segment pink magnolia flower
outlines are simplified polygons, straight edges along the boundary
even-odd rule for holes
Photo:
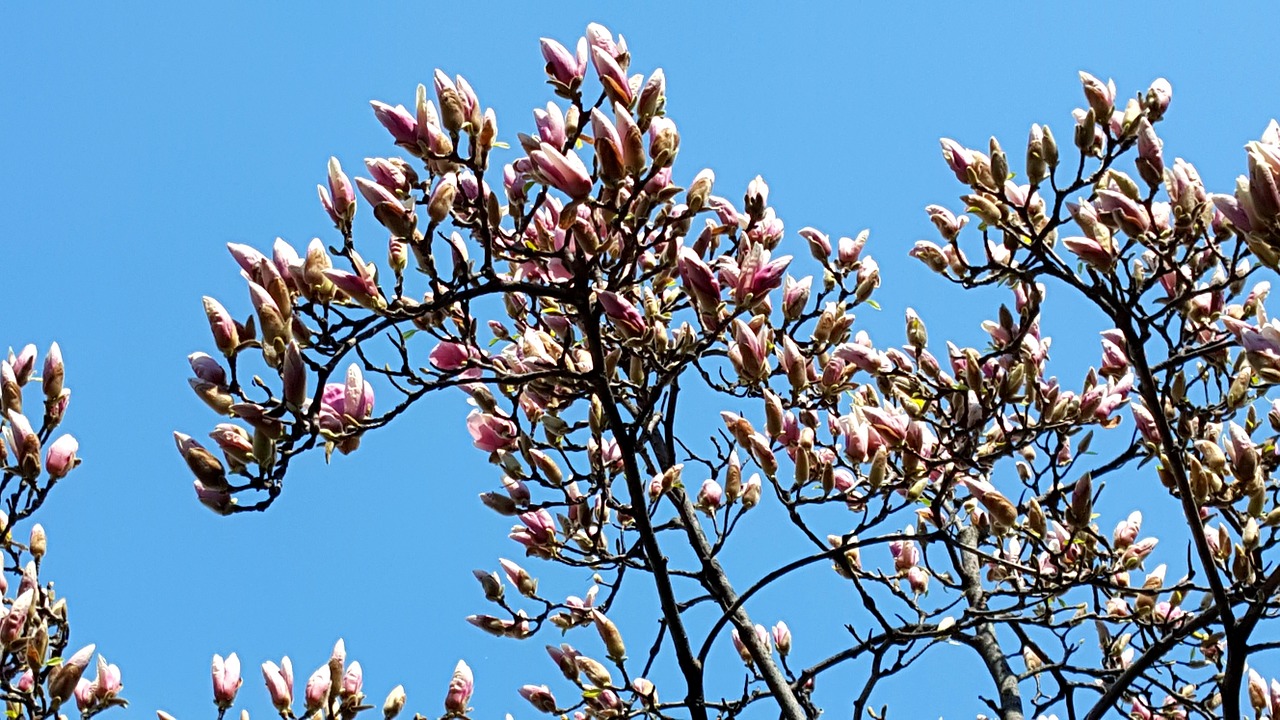
[[[563,152],[546,142],[541,142],[538,149],[529,153],[529,157],[532,162],[532,168],[538,179],[576,200],[584,198],[590,194],[593,184],[591,176],[585,165],[572,149]]]
[[[968,169],[973,163],[973,151],[969,150],[950,138],[942,138],[940,141],[942,149],[942,155],[948,166],[954,173],[958,181],[965,184],[969,184]]]
[[[215,704],[221,709],[229,708],[234,702],[242,682],[240,662],[236,654],[232,654],[224,660],[221,655],[215,654],[213,658],[211,671]]]
[[[643,334],[647,327],[644,317],[636,307],[627,298],[610,291],[601,291],[596,294],[604,312],[627,337],[637,337]]]
[[[751,665],[753,661],[750,651],[746,644],[741,638],[736,627],[731,633],[732,642],[740,657],[746,665]],[[764,647],[768,651],[770,647],[770,633],[761,625],[754,625],[754,632],[758,640]]]
[[[27,344],[16,356],[11,353],[7,362],[14,375],[14,380],[18,386],[24,386],[30,379],[34,371],[37,349],[34,344]]]
[[[724,495],[721,485],[713,479],[707,479],[702,485],[698,494],[695,505],[699,509],[711,517],[723,505]]]
[[[514,423],[504,418],[477,410],[473,410],[467,417],[467,428],[473,438],[473,443],[477,448],[491,453],[506,449],[514,446],[517,435],[517,429]]]
[[[372,415],[374,403],[374,393],[371,385],[363,379],[359,366],[353,363],[348,369],[345,383],[327,383],[321,397],[322,414],[328,413],[334,416],[346,427],[356,424]]]
[[[202,300],[206,314],[214,339],[216,347],[225,354],[231,353],[239,344],[238,329],[236,324],[231,316],[217,300],[211,297],[205,296]]]
[[[682,247],[680,253],[677,267],[684,284],[685,288],[695,300],[700,308],[713,308],[719,303],[721,290],[720,285],[709,267],[692,248]]]
[[[512,539],[531,548],[551,546],[555,543],[556,532],[554,519],[548,511],[544,509],[519,514],[518,518],[523,525],[513,527],[511,535]]]
[[[763,486],[761,478],[758,473],[754,473],[743,486],[741,501],[744,509],[748,509],[752,508],[758,504],[762,496],[762,490]]]
[[[1167,110],[1172,98],[1172,87],[1168,80],[1162,77],[1151,82],[1145,97],[1148,114],[1153,122],[1161,119]]]
[[[540,39],[542,54],[546,63],[546,73],[562,85],[570,89],[578,87],[585,74],[587,63],[587,38],[580,38],[577,45],[576,54],[571,54],[560,42],[546,37]]]
[[[634,97],[626,73],[620,66],[615,58],[606,49],[594,44],[590,48],[591,61],[598,74],[601,83],[605,88],[611,99],[630,107]]]
[[[77,453],[78,449],[78,442],[72,435],[62,435],[50,445],[47,451],[45,461],[46,472],[51,479],[61,479],[80,463]]]
[[[896,572],[903,573],[918,565],[920,556],[918,547],[913,539],[897,539],[889,542],[889,549],[894,562]]]
[[[384,126],[393,137],[398,145],[410,147],[416,147],[418,138],[417,129],[417,119],[402,105],[393,106],[377,101],[371,101],[371,105],[379,122]]]
[[[291,707],[293,700],[293,675],[291,661],[286,655],[278,665],[272,661],[263,662],[262,669],[265,683],[274,708],[282,712]]]
[[[304,699],[307,713],[312,713],[321,709],[327,703],[332,683],[330,666],[326,663],[318,668],[309,678],[304,690]]]
[[[339,162],[336,157],[331,157],[328,164],[328,188],[322,185],[317,185],[318,195],[324,209],[336,226],[341,229],[349,227],[356,210],[355,193],[352,183],[343,171]]]
[[[1108,272],[1114,268],[1118,255],[1118,251],[1113,242],[1104,243],[1089,237],[1069,237],[1061,239],[1062,244],[1078,257],[1083,262],[1099,272]]]
[[[1126,520],[1120,522],[1116,527],[1113,533],[1113,544],[1116,549],[1121,550],[1129,547],[1136,539],[1141,527],[1142,519],[1142,515],[1140,511],[1134,511],[1128,516]]]
[[[533,707],[541,712],[548,713],[554,713],[558,706],[554,696],[546,685],[524,685],[519,690],[520,695],[530,703]]]
[[[786,269],[792,260],[792,256],[785,256],[772,260],[769,251],[759,244],[753,244],[743,257],[737,268],[733,269],[734,300],[741,305],[751,299],[758,302],[764,299],[770,291],[780,286]]]
[[[360,696],[363,682],[363,674],[361,665],[358,661],[354,661],[347,669],[342,678],[341,696],[347,698]]]
[[[444,703],[446,713],[452,716],[465,714],[468,710],[467,706],[474,690],[474,678],[471,670],[465,661],[460,660],[456,666],[450,682]]]
[[[1114,82],[1110,80],[1105,83],[1089,73],[1082,71],[1079,74],[1088,103],[1100,120],[1111,117],[1116,95],[1116,90]]]
[[[1103,215],[1110,215],[1114,222],[1120,226],[1125,232],[1131,236],[1143,233],[1150,227],[1150,220],[1145,209],[1137,202],[1118,190],[1102,189],[1097,192],[1097,198],[1094,204],[1098,212]]]
[[[96,704],[96,697],[94,685],[89,679],[82,677],[77,680],[74,690],[74,697],[77,707],[82,713],[93,708]]]
[[[929,573],[917,565],[908,569],[907,574],[907,580],[912,592],[918,595],[927,594],[929,581]]]
[[[825,263],[832,252],[832,245],[828,235],[812,227],[805,227],[798,231],[798,234],[808,242],[811,254],[817,261]]]
[[[457,370],[467,366],[470,360],[476,359],[482,356],[479,350],[467,344],[449,342],[445,341],[436,346],[429,355],[429,362],[438,369],[445,371]]]
[[[98,655],[97,675],[92,684],[92,688],[94,696],[98,702],[104,702],[117,696],[123,689],[121,671],[117,665],[108,663],[104,656]]]
[[[780,621],[773,626],[771,631],[775,647],[780,655],[784,657],[790,653],[792,642],[792,637],[791,632],[785,622]]]
[[[1102,365],[1100,371],[1103,375],[1111,377],[1119,377],[1127,372],[1130,362],[1126,350],[1126,342],[1121,332],[1115,329],[1102,332]]]

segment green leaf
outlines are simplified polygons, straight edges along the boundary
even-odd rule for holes
[[[400,332],[401,334],[402,340],[407,340],[411,338],[419,332],[419,329],[414,328]]]
[[[493,147],[497,148],[506,149],[510,149],[510,144],[504,141],[497,141],[493,143]]]
[[[878,311],[882,309],[879,303],[872,299],[868,299],[866,302],[867,305]]]

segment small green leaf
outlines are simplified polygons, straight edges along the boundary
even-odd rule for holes
[[[866,302],[867,305],[878,311],[882,309],[879,303],[872,299],[868,299]]]
[[[413,328],[408,330],[402,331],[401,336],[403,340],[407,340],[411,338],[419,332],[419,329]]]
[[[504,149],[510,149],[510,144],[504,141],[497,141],[493,143],[493,147]]]

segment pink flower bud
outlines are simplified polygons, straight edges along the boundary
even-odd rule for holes
[[[1105,84],[1097,78],[1086,72],[1081,71],[1079,74],[1089,106],[1093,109],[1098,118],[1110,118],[1114,107],[1116,92],[1114,82],[1109,81]]]
[[[576,200],[586,198],[594,185],[589,171],[573,150],[563,152],[546,142],[541,142],[538,150],[533,151],[528,155],[533,164],[533,169],[538,179]]]
[[[215,704],[221,709],[229,708],[234,702],[242,681],[240,663],[237,656],[234,652],[224,660],[222,656],[215,654],[213,658],[211,671]]]
[[[572,54],[561,44],[555,40],[548,38],[541,38],[541,50],[546,63],[546,71],[549,76],[566,88],[571,90],[577,88],[585,74],[587,61],[587,42],[585,38],[581,38],[578,43],[576,56]]]
[[[16,458],[19,470],[24,477],[32,478],[39,474],[41,467],[41,461],[40,457],[41,447],[40,439],[25,415],[11,410],[7,413],[13,444],[13,452]]]
[[[792,639],[791,633],[785,622],[780,621],[772,627],[772,637],[779,654],[784,657],[788,655],[791,649]]]
[[[313,713],[324,707],[328,699],[332,683],[330,667],[327,663],[318,668],[308,680],[304,690],[304,699],[307,713]]]
[[[51,479],[61,479],[81,462],[77,456],[78,446],[77,440],[72,435],[62,435],[50,445],[45,458],[46,471]]]
[[[417,142],[417,119],[402,105],[393,106],[377,101],[371,101],[371,105],[379,122],[384,126],[393,137],[397,144],[409,148],[416,148]]]
[[[236,323],[222,305],[215,298],[204,296],[203,301],[204,307],[216,346],[224,355],[231,355],[239,343],[238,329]]]
[[[762,495],[762,481],[759,474],[753,474],[743,486],[742,495],[741,499],[744,510],[752,508],[758,504]]]
[[[19,386],[24,386],[30,379],[34,371],[37,349],[34,344],[27,344],[16,356],[10,355],[9,364],[14,375],[15,382]]]
[[[358,661],[353,661],[343,675],[342,680],[341,697],[348,698],[361,696],[362,684],[363,678],[362,667]]]
[[[473,410],[467,417],[467,428],[473,438],[473,442],[476,447],[487,452],[494,452],[512,447],[515,443],[518,431],[514,423],[507,419],[477,410]]]
[[[625,72],[619,65],[616,59],[605,49],[597,45],[592,45],[589,50],[592,63],[598,75],[600,81],[610,99],[629,107],[635,99],[628,79]]]
[[[1113,545],[1118,550],[1122,550],[1129,547],[1135,541],[1140,530],[1142,519],[1142,514],[1138,511],[1134,511],[1129,515],[1127,519],[1119,523],[1116,527],[1113,534]]]
[[[66,701],[74,697],[80,702],[79,685],[83,679],[86,685],[90,684],[82,676],[95,650],[95,645],[89,645],[79,650],[50,671],[46,686],[50,697]],[[9,613],[0,623],[0,641],[7,646],[17,637],[9,638],[10,629],[16,624],[19,630],[30,608],[31,591],[27,591],[15,601]],[[86,689],[85,706],[91,705],[92,692]],[[15,622],[10,619],[16,614],[20,614],[20,622]]]
[[[121,672],[118,666],[107,662],[104,656],[98,655],[97,676],[92,684],[95,698],[100,704],[117,696],[123,689]]]
[[[1254,668],[1249,668],[1248,673],[1248,680],[1247,687],[1250,703],[1254,711],[1260,716],[1263,710],[1269,708],[1269,700],[1268,685],[1261,675]]]
[[[273,706],[277,711],[284,712],[291,707],[293,700],[293,676],[291,662],[286,655],[279,665],[271,661],[263,663],[262,672]]]
[[[1063,244],[1083,262],[1098,271],[1104,273],[1109,272],[1114,268],[1117,258],[1117,249],[1111,241],[1105,244],[1091,238],[1083,237],[1068,237],[1061,240]]]
[[[58,343],[53,342],[46,356],[43,366],[42,383],[42,389],[46,398],[50,400],[58,397],[62,392],[65,372],[63,360]]]
[[[557,708],[557,702],[550,690],[546,685],[524,685],[519,690],[520,695],[530,703],[533,707],[541,712],[548,713],[554,713]]]
[[[702,485],[698,494],[695,506],[710,516],[714,515],[717,510],[723,505],[723,490],[720,484],[713,479],[707,479]]]
[[[460,660],[456,667],[450,682],[444,703],[446,714],[451,716],[464,715],[468,710],[468,706],[474,687],[474,678],[471,670],[465,662]]]
[[[927,571],[917,565],[910,568],[907,572],[907,579],[912,592],[918,595],[927,594],[929,580],[929,576]]]
[[[337,228],[341,231],[348,231],[356,210],[355,193],[351,182],[343,171],[337,158],[331,157],[328,164],[328,190],[323,186],[317,186],[318,194],[323,207]]]
[[[1166,78],[1157,78],[1150,86],[1145,97],[1145,106],[1152,122],[1162,119],[1170,104],[1172,96],[1172,86]]]
[[[77,709],[81,710],[82,714],[86,711],[91,709],[96,705],[95,688],[93,683],[86,678],[81,677],[75,684],[74,693],[74,697]]]
[[[526,596],[531,596],[537,593],[537,580],[532,577],[525,569],[511,560],[500,558],[499,562],[509,580],[517,589],[522,594]]]
[[[428,358],[430,363],[438,369],[445,371],[451,371],[460,369],[466,366],[469,360],[479,355],[478,351],[468,345],[451,342],[442,342],[433,349]]]
[[[828,260],[832,252],[832,245],[828,236],[815,228],[809,227],[804,227],[799,232],[800,236],[806,239],[810,249],[811,255],[820,262],[825,264]]]

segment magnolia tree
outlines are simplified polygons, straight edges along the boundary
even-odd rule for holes
[[[965,190],[959,202],[927,208],[941,239],[919,242],[909,254],[960,288],[1006,287],[1011,301],[992,311],[984,348],[928,340],[924,318],[908,309],[904,329],[876,342],[853,319],[881,283],[865,234],[833,240],[814,227],[798,231],[812,260],[785,254],[783,225],[758,177],[739,204],[716,193],[713,172],[674,169],[681,136],[666,111],[664,74],[630,75],[626,41],[593,24],[574,49],[544,38],[541,49],[554,96],[510,151],[467,81],[438,72],[410,107],[373,102],[373,111],[406,157],[374,158],[354,184],[333,159],[319,197],[336,231],[300,250],[281,240],[269,251],[229,246],[248,283],[251,315],[204,298],[214,347],[190,357],[196,394],[227,420],[213,427],[211,445],[177,434],[200,501],[219,514],[266,510],[281,496],[291,463],[305,452],[345,453],[437,390],[464,392],[474,406],[464,424],[493,471],[478,474],[485,509],[513,518],[511,559],[477,558],[481,612],[467,619],[480,630],[516,641],[542,636],[550,662],[530,646],[527,685],[485,690],[543,713],[581,718],[778,716],[799,720],[823,711],[882,719],[895,702],[882,682],[901,675],[997,717],[1280,717],[1280,685],[1263,673],[1276,628],[1279,403],[1265,404],[1280,375],[1280,322],[1268,321],[1264,304],[1280,255],[1280,128],[1273,122],[1248,152],[1234,193],[1210,194],[1192,165],[1165,151],[1155,129],[1170,107],[1171,87],[1163,79],[1126,101],[1111,84],[1082,73],[1085,102],[1061,146],[1048,126],[1035,125],[1013,162],[994,138],[986,153],[943,139],[943,158]],[[85,717],[119,703],[120,671],[102,659],[90,678],[92,646],[67,657],[66,608],[37,577],[46,540],[37,525],[24,546],[5,533],[6,569],[23,577],[0,626],[3,689],[12,717],[41,718],[76,707]],[[49,441],[67,403],[56,347],[43,368],[44,421],[36,432],[21,401],[36,360],[32,347],[3,363],[6,461],[1,489],[8,528],[28,517],[75,462],[75,440]],[[284,718],[352,718],[367,711],[392,719],[408,706],[399,686],[378,706],[340,643],[314,673],[295,678],[290,658],[261,664],[268,699]],[[782,618],[760,617],[754,597],[824,566],[840,579],[820,616],[831,629],[795,643]],[[1049,295],[1102,319],[1097,367],[1052,369],[1040,322]],[[949,688],[926,677],[945,646],[972,655],[986,685]],[[461,661],[443,697],[413,702],[427,716],[467,717],[474,677]],[[239,658],[214,656],[212,679],[218,718],[234,708],[242,682]],[[735,548],[763,540],[798,552],[777,567],[728,562]],[[357,189],[385,233],[356,242]],[[641,614],[625,598],[647,582],[658,604]],[[580,597],[550,593],[546,576],[591,588]],[[847,666],[862,668],[856,684],[823,682]],[[1162,520],[1160,538],[1143,531],[1143,511]]]

